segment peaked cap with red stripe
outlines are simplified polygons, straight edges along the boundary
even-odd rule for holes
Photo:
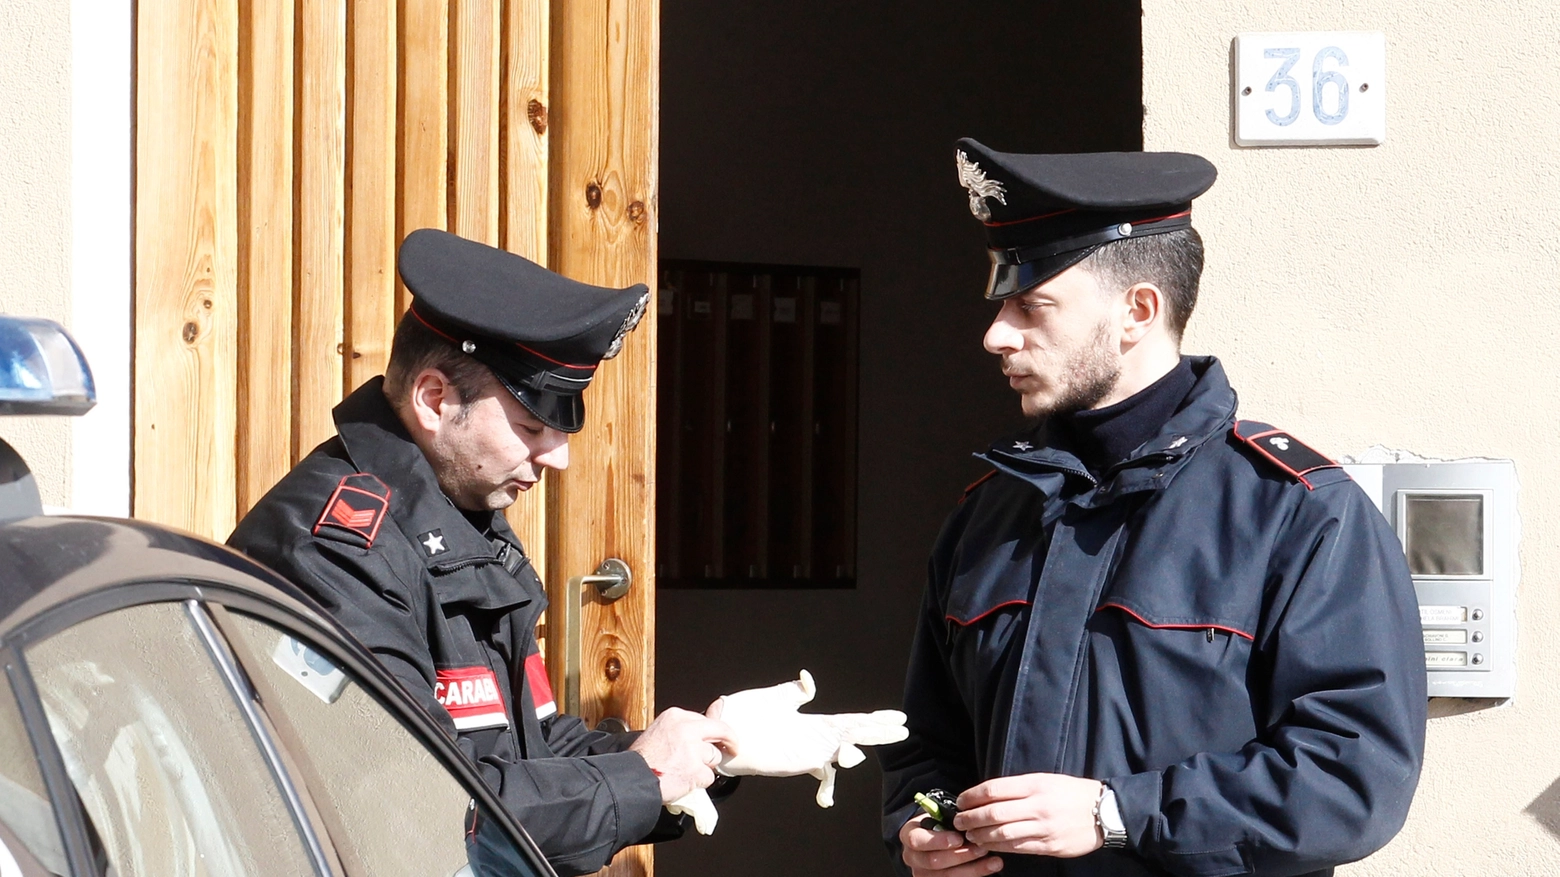
[[[1063,154],[1018,154],[997,152],[968,137],[957,143],[955,159],[960,184],[965,187],[971,212],[985,224],[992,267],[985,298],[998,301],[1027,291],[1075,265],[1105,243],[1167,232],[1190,227],[1191,201],[1211,188],[1218,172],[1210,162],[1197,155],[1168,152],[1134,152]]]
[[[405,319],[416,319],[491,369],[503,385],[541,422],[570,434],[582,429],[585,414],[582,394],[601,361],[617,355],[626,336],[640,321],[649,298],[648,286],[640,284],[624,289],[598,287],[566,278],[512,253],[435,229],[420,229],[407,236],[399,249],[399,272],[414,300]]]

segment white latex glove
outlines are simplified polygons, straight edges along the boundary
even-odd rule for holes
[[[718,821],[718,810],[705,789],[695,789],[685,795],[664,805],[665,809],[674,815],[691,815],[694,820],[695,829],[702,835],[712,835]]]
[[[810,672],[802,669],[798,680],[764,688],[746,690],[718,698],[706,714],[725,722],[734,733],[737,754],[727,756],[716,770],[724,775],[795,776],[808,773],[821,781],[815,800],[823,808],[832,807],[837,767],[852,768],[866,759],[859,746],[887,744],[907,739],[906,714],[896,710],[882,710],[871,713],[824,714],[800,714],[799,707],[813,700],[817,690]],[[671,813],[692,815],[699,833],[710,834],[719,816],[707,793],[701,788],[666,805]]]

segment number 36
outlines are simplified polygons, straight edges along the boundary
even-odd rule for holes
[[[1311,110],[1316,119],[1324,125],[1337,125],[1345,119],[1349,110],[1350,87],[1348,81],[1338,69],[1325,69],[1326,62],[1333,61],[1341,69],[1349,66],[1348,58],[1341,48],[1330,46],[1318,51],[1313,60],[1312,69]],[[1281,87],[1289,88],[1291,98],[1289,112],[1281,116],[1272,109],[1266,110],[1266,117],[1272,124],[1283,127],[1293,124],[1301,113],[1302,86],[1289,74],[1302,55],[1300,48],[1270,48],[1263,51],[1264,58],[1280,60],[1281,64],[1266,85],[1266,92],[1274,92]],[[1330,113],[1324,103],[1324,91],[1331,85],[1336,91],[1335,108]]]

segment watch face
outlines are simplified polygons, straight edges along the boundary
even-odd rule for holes
[[[1113,791],[1107,788],[1102,794],[1099,807],[1099,820],[1102,830],[1107,836],[1115,834],[1125,835],[1125,826],[1120,814],[1116,797]]]

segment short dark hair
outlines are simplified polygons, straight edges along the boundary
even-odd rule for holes
[[[1166,294],[1168,325],[1174,337],[1180,339],[1197,300],[1200,278],[1204,265],[1204,251],[1202,239],[1196,230],[1190,227],[1160,234],[1119,240],[1102,245],[1078,264],[1112,291],[1123,291],[1135,283],[1152,282]]]
[[[435,332],[408,311],[397,326],[384,379],[384,393],[397,410],[405,405],[414,379],[425,369],[437,369],[450,381],[460,401],[461,410],[457,417],[463,418],[470,405],[490,387],[494,378],[487,366],[463,352],[451,341]]]

